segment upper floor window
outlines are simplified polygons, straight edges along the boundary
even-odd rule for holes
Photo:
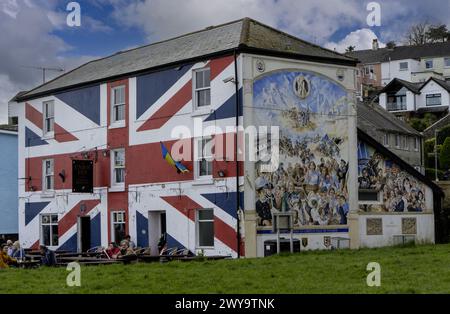
[[[389,133],[385,133],[384,136],[383,143],[385,147],[389,147],[390,134]]]
[[[428,94],[430,95],[426,95],[426,106],[438,106],[442,104],[441,101],[441,94]]]
[[[125,182],[125,150],[123,149],[119,149],[117,150],[113,150],[112,153],[112,186],[123,186]]]
[[[125,94],[125,86],[122,85],[111,89],[111,120],[112,124],[117,123],[125,122],[125,109],[126,105]]]
[[[450,67],[450,57],[446,57],[448,58],[444,58],[444,66],[446,67]]]
[[[409,150],[408,139],[408,137],[406,136],[401,136],[401,148],[405,150]]]
[[[213,165],[212,158],[213,160],[212,151],[212,137],[204,137],[197,140],[197,163],[196,161],[197,167],[197,177],[212,177]]]
[[[395,136],[395,146],[396,148],[400,148],[400,136],[401,135],[397,134]]]
[[[400,61],[399,66],[400,71],[407,71],[409,66],[408,62],[401,62]]]
[[[210,68],[204,68],[199,70],[194,71],[194,98],[195,108],[198,109],[203,107],[207,107],[211,105],[211,97],[210,72]]]
[[[414,151],[419,151],[420,145],[420,141],[418,137],[414,137],[414,143],[413,141],[414,145]]]
[[[53,134],[54,132],[54,101],[43,102],[43,130],[44,136],[49,136]]]
[[[427,60],[426,59],[425,64],[426,69],[432,69],[434,67],[433,62],[433,60]]]
[[[46,191],[50,191],[54,190],[54,160],[52,159],[48,159],[43,161],[43,181],[42,179],[43,185],[43,190]]]

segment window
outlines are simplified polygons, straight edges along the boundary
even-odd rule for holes
[[[52,136],[54,132],[54,103],[53,101],[43,102],[43,120],[44,125],[43,126],[43,130],[44,136]]]
[[[446,57],[448,58],[444,58],[444,66],[446,67],[450,67],[450,57]]]
[[[400,135],[396,134],[395,137],[395,146],[396,148],[400,148]]]
[[[125,151],[124,149],[120,149],[118,150],[113,150],[112,153],[112,185],[115,186],[123,186],[125,182]]]
[[[197,211],[197,224],[196,228],[197,232],[197,248],[214,248],[214,211],[211,209],[203,209]]]
[[[420,142],[418,137],[414,137],[413,142],[414,140],[414,151],[419,151],[420,147]]]
[[[111,237],[112,237],[111,241],[118,243],[124,239],[126,235],[126,225],[125,212],[123,211],[114,211],[116,212],[112,212],[112,230]]]
[[[426,106],[438,106],[442,104],[441,101],[441,94],[428,94],[430,95],[426,95]]]
[[[381,197],[380,196],[380,192],[374,190],[370,190],[360,189],[358,194],[358,198],[359,202],[380,202]]]
[[[56,214],[50,214],[46,215],[41,215],[41,237],[40,241],[41,245],[43,245],[51,247],[56,247],[59,245],[58,228],[58,215]]]
[[[111,103],[112,101],[111,108],[112,112],[111,123],[114,124],[120,122],[125,122],[125,109],[126,105],[125,96],[125,86],[120,86],[113,88],[111,91]]]
[[[52,159],[48,159],[43,161],[43,190],[46,191],[50,191],[54,190],[54,160]]]
[[[408,66],[409,66],[408,62],[400,62],[399,65],[399,70],[402,71],[406,71],[408,70]]]
[[[197,143],[198,154],[197,157],[197,177],[211,177],[213,169],[212,145],[213,141],[212,137],[204,137],[199,139]]]
[[[390,134],[389,133],[385,133],[384,136],[384,141],[383,139],[384,145],[385,147],[389,147]]]
[[[207,107],[211,105],[211,99],[210,76],[210,68],[204,68],[194,72],[194,92],[195,106],[198,110],[198,108]]]
[[[434,67],[433,64],[433,60],[427,60],[426,59],[425,64],[426,69],[432,69]]]
[[[408,137],[406,136],[401,136],[401,148],[405,150],[409,150],[408,139]]]

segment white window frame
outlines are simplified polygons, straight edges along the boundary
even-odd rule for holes
[[[44,101],[42,106],[43,124],[43,137],[46,138],[50,138],[54,137],[55,114],[55,104],[53,100],[49,100],[51,101]],[[52,115],[49,114],[49,106],[51,106],[52,110]],[[47,121],[50,121],[50,128],[47,127]]]
[[[197,88],[197,73],[209,71],[211,75],[211,71],[210,67],[205,67],[199,69],[193,70],[193,97],[194,111],[199,111],[206,110],[210,108],[212,104],[211,93],[211,76],[210,74],[209,81],[209,86],[207,87]],[[210,98],[209,105],[205,106],[198,106],[198,101],[197,92],[201,91],[205,91],[203,90],[209,90],[210,92]]]
[[[124,85],[121,85],[111,88],[111,105],[110,103],[111,111],[111,127],[124,127],[126,124],[126,86]],[[116,110],[115,109],[120,106],[123,106],[124,110],[124,115],[123,120],[117,120],[115,114]],[[115,91],[117,91],[118,90],[123,90],[123,102],[116,102]]]
[[[408,71],[409,69],[409,62],[405,61],[406,62],[399,62],[399,71]],[[406,63],[406,67],[402,67],[402,65],[405,65]]]
[[[429,59],[425,60],[425,68],[428,69],[433,69],[434,67],[434,63],[433,59]],[[431,67],[428,67],[427,64],[429,62],[431,62]]]
[[[54,169],[54,159],[46,159],[42,161],[42,188],[43,192],[52,192],[55,190]],[[49,173],[46,172],[47,168],[46,166],[49,161],[51,165],[51,172]],[[47,178],[51,176],[51,187],[47,187]]]
[[[213,227],[213,243],[215,243],[215,232],[214,217],[215,217],[213,209],[205,208],[207,209],[200,209],[196,210],[196,225],[195,223],[196,229],[196,248],[199,249],[213,249],[215,248],[214,244],[213,246],[201,246],[200,243],[200,230],[199,225],[202,223],[212,223]],[[200,220],[200,212],[203,211],[211,211],[213,215],[213,219],[204,219]]]
[[[111,189],[119,191],[123,191],[125,187],[126,173],[126,155],[125,150],[126,149],[122,148],[121,149],[117,149],[111,150]],[[123,165],[119,166],[116,165],[116,153],[120,153],[118,152],[123,152],[124,158],[123,156],[124,161]],[[123,169],[123,172],[124,182],[117,182],[116,179],[116,169]]]
[[[418,152],[420,149],[420,141],[418,137],[414,137],[414,151]]]
[[[115,226],[117,225],[121,225],[123,224],[125,228],[124,228],[126,231],[126,212],[123,210],[119,210],[115,211],[111,211],[111,242],[115,242],[118,240],[116,239],[115,238]]]
[[[204,179],[208,180],[213,178],[213,156],[209,149],[209,152],[207,153],[211,153],[211,155],[205,154],[207,156],[203,156],[203,154],[207,151],[203,146],[203,141],[209,139],[212,147],[213,143],[212,144],[213,138],[212,136],[205,136],[200,138],[196,138],[195,143],[195,161],[194,165],[195,171],[195,177],[198,179]],[[201,175],[200,173],[201,169],[201,165],[200,165],[202,158],[206,159],[210,158],[211,160],[210,161],[206,160],[210,163],[211,170],[211,174],[209,175]],[[202,148],[201,156],[199,155],[200,151],[200,148]]]
[[[402,149],[408,151],[409,149],[408,140],[408,136],[402,135],[400,138],[401,142],[400,144]]]
[[[426,94],[425,99],[425,105],[426,107],[441,106],[442,104],[442,93],[429,93],[431,94]],[[434,98],[439,98],[440,100],[440,104],[428,104],[429,99],[436,99]]]
[[[40,239],[39,241],[40,245],[44,245],[51,249],[57,248],[59,245],[59,234],[57,234],[58,238],[58,243],[55,244],[57,245],[52,245],[55,243],[52,243],[53,239],[53,229],[52,227],[56,225],[59,229],[59,219],[58,214],[41,214],[39,218],[40,235]],[[44,235],[43,226],[49,226],[50,232],[49,238],[50,240],[50,244],[48,244],[44,243],[43,238],[44,240]],[[50,219],[48,223],[44,223],[43,220],[44,217],[49,217],[49,220]],[[53,219],[56,215],[56,222],[53,222]]]
[[[400,149],[401,147],[401,136],[399,134],[395,134],[395,140],[394,145],[395,143],[395,148]]]

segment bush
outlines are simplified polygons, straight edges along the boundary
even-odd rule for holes
[[[441,169],[446,169],[444,170],[450,169],[450,137],[447,137],[445,141],[441,148],[440,153],[440,165]]]
[[[427,140],[426,140],[424,144],[424,152],[425,154],[434,153],[435,139],[435,138]]]
[[[435,169],[433,168],[426,168],[426,177],[434,181],[435,179]],[[437,171],[439,180],[443,180],[444,175],[444,171],[440,170]]]
[[[423,119],[417,118],[411,118],[409,122],[410,126],[416,130],[420,132],[422,132],[428,127],[424,120]]]
[[[439,130],[438,133],[437,138],[438,144],[442,144],[444,143],[446,139],[450,137],[450,125]]]

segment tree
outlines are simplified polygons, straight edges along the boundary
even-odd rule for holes
[[[440,154],[440,165],[441,169],[450,169],[450,137],[448,137],[442,146]]]
[[[395,41],[390,41],[386,44],[386,48],[390,49],[394,49],[397,45]]]
[[[450,33],[445,24],[441,24],[441,25],[430,26],[427,32],[427,36],[429,41],[432,42],[444,42],[448,40],[450,36]]]
[[[347,54],[349,52],[353,52],[355,50],[356,46],[348,46],[346,49]]]
[[[431,25],[427,22],[423,22],[411,26],[407,34],[406,35],[406,40],[409,45],[421,45],[425,44],[429,42],[428,32]]]

